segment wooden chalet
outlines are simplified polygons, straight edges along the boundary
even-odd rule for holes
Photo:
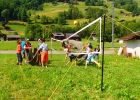
[[[52,33],[51,35],[51,39],[52,38],[60,40],[63,40],[65,36],[64,35],[63,33]]]
[[[7,35],[6,38],[8,40],[17,40],[21,38],[20,35]]]
[[[124,44],[123,49],[123,53],[128,54],[134,57],[139,57],[140,59],[140,31],[130,34],[127,35],[120,38],[120,39],[118,40],[123,41]]]
[[[81,41],[81,37],[77,34],[73,35],[75,36],[69,37],[75,33],[65,33],[65,38],[71,37],[68,39],[73,40]]]

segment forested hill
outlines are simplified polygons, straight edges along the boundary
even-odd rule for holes
[[[30,9],[35,10],[43,10],[43,4],[49,2],[50,2],[54,5],[57,5],[58,2],[62,2],[67,3],[71,5],[78,5],[78,2],[80,1],[85,3],[85,6],[101,6],[103,5],[107,7],[107,5],[103,2],[101,2],[105,0],[1,0],[0,1],[0,19],[3,20],[7,21],[9,18],[9,20],[14,19],[23,21],[27,21],[27,17],[31,16],[29,15],[31,14],[26,12]],[[138,3],[132,0],[114,0],[115,2],[115,7],[117,8],[124,9],[133,13],[134,14],[140,14],[140,8],[138,8]],[[111,0],[106,0],[109,1],[113,1]]]

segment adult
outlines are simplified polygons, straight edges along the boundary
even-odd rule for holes
[[[42,67],[46,66],[47,69],[48,61],[48,46],[45,42],[45,39],[41,39],[42,44],[41,45],[37,51],[38,53],[40,49],[41,51],[42,49],[41,56],[41,63]]]

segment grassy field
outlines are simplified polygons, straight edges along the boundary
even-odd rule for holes
[[[0,40],[0,50],[16,50],[16,47],[17,45],[16,41],[9,41],[1,42]],[[61,42],[52,42],[52,45],[53,49],[57,50],[61,50]],[[109,42],[105,43],[105,47],[106,49],[111,48],[112,48],[112,43],[107,43]],[[123,44],[118,43],[114,43],[114,48],[118,49],[120,46],[123,46]],[[32,47],[37,47],[38,43],[37,41],[31,41],[31,44],[34,46]],[[99,42],[91,41],[90,42],[92,43],[93,47],[96,47],[97,44],[99,44]],[[48,44],[49,48],[51,48],[51,42],[49,41],[45,42]],[[89,42],[85,39],[83,39],[83,43]]]
[[[67,61],[64,61],[64,55],[53,55],[53,58],[50,58],[49,68],[43,68],[41,67],[28,65],[23,63],[22,67],[16,65],[16,59],[17,61],[16,55],[4,55],[4,54],[0,56],[0,91],[0,99],[3,100],[9,100],[14,99],[18,100],[22,99],[27,100],[31,99],[38,100],[38,99],[45,100],[51,97],[49,100],[104,100],[139,100],[140,98],[140,94],[139,96],[140,90],[140,74],[139,76],[140,70],[140,62],[139,60],[135,58],[131,58],[129,59],[122,56],[112,55],[105,55],[104,76],[104,92],[100,91],[101,69],[99,68],[94,64],[90,64],[86,70],[84,67],[84,63],[86,62],[80,63],[79,62],[77,67],[73,66],[73,64],[68,66],[65,65]],[[100,63],[101,61],[101,56],[100,58]],[[52,91],[56,90],[54,93]]]

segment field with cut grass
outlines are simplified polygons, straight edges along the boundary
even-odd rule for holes
[[[104,76],[104,92],[100,91],[101,69],[99,68],[94,64],[90,64],[86,70],[84,67],[84,63],[86,62],[80,63],[80,61],[76,67],[72,65],[67,66],[65,65],[67,61],[64,61],[64,55],[53,55],[53,58],[50,58],[50,62],[48,68],[43,68],[41,67],[28,65],[23,63],[24,64],[20,66],[16,65],[16,59],[17,61],[16,55],[6,55],[2,54],[0,57],[0,92],[0,99],[3,100],[15,99],[18,100],[22,99],[27,100],[32,99],[36,100],[40,99],[42,100],[46,100],[50,98],[49,100],[87,100],[139,100],[140,98],[140,94],[139,96],[140,90],[140,74],[139,76],[140,70],[140,63],[139,59],[133,58],[127,59],[129,58],[124,58],[123,56],[111,55],[105,55]],[[100,63],[101,61],[101,56],[100,58]]]

